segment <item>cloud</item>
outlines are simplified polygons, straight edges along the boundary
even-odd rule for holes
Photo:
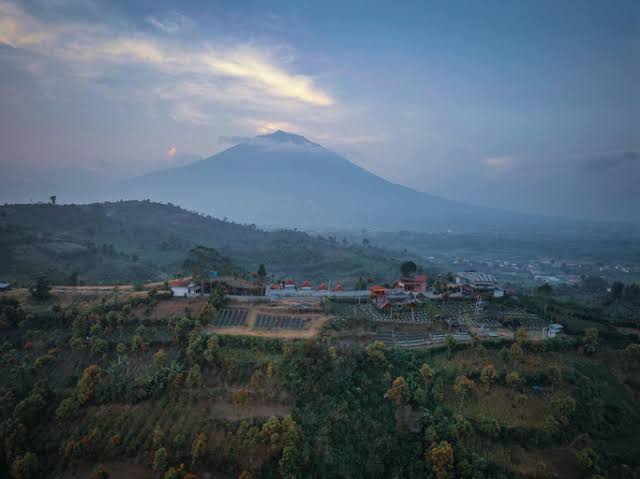
[[[170,115],[170,116],[174,121],[193,124],[199,126],[211,124],[212,120],[211,116],[201,110],[197,107],[188,103],[176,103]]]
[[[195,29],[195,23],[193,20],[186,16],[177,12],[170,12],[160,18],[154,15],[147,16],[145,20],[155,28],[165,34],[174,35]]]
[[[174,145],[167,150],[167,156],[171,157],[175,157],[177,153],[177,149]]]
[[[274,52],[265,47],[260,48],[246,43],[228,43],[182,42],[177,37],[132,34],[104,24],[92,24],[76,22],[56,23],[46,22],[32,15],[15,4],[0,0],[0,43],[31,51],[64,63],[77,77],[90,80],[102,78],[125,66],[142,67],[150,70],[149,84],[152,90],[160,91],[165,99],[173,95],[172,101],[183,103],[174,107],[173,117],[204,123],[206,115],[201,108],[185,104],[185,97],[179,97],[180,93],[206,101],[242,104],[246,100],[258,105],[265,104],[271,109],[305,107],[322,108],[334,105],[335,101],[327,91],[319,87],[311,76],[288,71],[285,62],[274,57]],[[178,33],[189,20],[177,13],[165,18],[147,17],[147,21],[163,33]],[[174,85],[173,90],[165,85]]]
[[[629,151],[620,151],[601,154],[586,160],[585,167],[587,171],[594,172],[599,172],[608,171],[635,165],[640,165],[640,151],[627,150]]]

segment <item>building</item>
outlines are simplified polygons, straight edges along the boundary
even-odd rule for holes
[[[308,291],[312,290],[311,283],[310,285],[309,281],[305,280],[301,286],[300,290]]]
[[[285,281],[284,282],[283,286],[285,290],[297,289],[296,288],[296,284],[294,280],[293,279],[289,279]]]
[[[338,282],[335,286],[334,288],[334,292],[343,292],[344,290],[343,286]]]
[[[473,271],[464,271],[456,274],[455,281],[456,286],[459,286],[462,292],[465,292],[474,296],[491,297],[500,297],[504,296],[504,291],[498,287],[497,279],[492,275],[485,273]]]
[[[199,294],[201,290],[200,286],[196,284],[190,279],[179,279],[175,280],[169,281],[169,285],[174,297],[191,297]]]
[[[319,284],[318,289],[320,291],[327,291],[328,289],[328,288],[325,282]]]
[[[557,334],[561,332],[563,328],[563,325],[555,323],[554,324],[550,324],[547,333],[547,337],[550,338],[554,338],[558,335]]]
[[[0,291],[7,291],[11,289],[11,285],[9,282],[5,281],[0,281]]]
[[[426,293],[428,286],[428,279],[427,275],[420,274],[409,277],[402,277],[397,281],[396,285],[401,288],[406,292],[415,293]]]

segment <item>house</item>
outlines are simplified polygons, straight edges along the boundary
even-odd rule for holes
[[[563,328],[563,325],[555,323],[554,324],[550,324],[547,333],[547,337],[550,338],[554,338],[558,335],[557,334],[561,332]]]
[[[335,287],[334,288],[334,292],[343,292],[344,290],[343,286],[339,283],[336,283]]]
[[[308,291],[312,290],[311,283],[310,285],[309,281],[305,280],[301,286],[300,290]]]
[[[7,291],[11,289],[11,285],[9,282],[5,281],[0,281],[0,291]]]
[[[419,293],[426,293],[428,286],[428,279],[427,275],[421,274],[408,277],[402,277],[397,281],[396,285],[401,288],[406,292]]]
[[[296,284],[294,280],[293,279],[289,279],[284,282],[284,288],[285,290],[289,290],[296,289]]]
[[[388,294],[388,289],[383,286],[379,285],[374,285],[369,288],[369,289],[371,297],[375,299],[383,298],[387,296]]]
[[[281,285],[276,283],[272,284],[271,283],[270,289],[273,290],[279,290],[281,289]]]
[[[195,283],[190,279],[178,279],[169,281],[169,285],[174,297],[189,297],[194,296],[200,293],[201,287]]]
[[[327,285],[323,282],[318,286],[318,290],[321,291],[327,291],[328,289]]]
[[[501,297],[504,295],[504,291],[498,288],[498,284],[496,278],[492,275],[485,273],[473,271],[464,271],[456,274],[455,280],[455,284],[460,287],[463,292],[467,292],[475,296],[481,296],[485,297],[489,296],[496,297]]]

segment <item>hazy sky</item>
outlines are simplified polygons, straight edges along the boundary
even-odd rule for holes
[[[184,163],[194,155],[207,156],[233,144],[233,139],[280,129],[299,133],[336,151],[377,174],[418,189],[467,202],[519,210],[597,218],[640,220],[640,2],[636,0],[411,2],[201,2],[57,0],[18,2],[0,0],[0,159],[3,171],[18,175],[77,166],[107,176],[127,176]]]

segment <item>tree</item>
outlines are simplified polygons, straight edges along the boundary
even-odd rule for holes
[[[586,475],[592,476],[594,474],[598,474],[600,471],[599,465],[598,467],[599,458],[596,452],[591,448],[584,448],[576,453],[576,457],[577,463],[580,468],[584,473]]]
[[[302,463],[302,456],[299,447],[291,446],[287,446],[283,449],[281,458],[279,462],[279,466],[281,477],[284,479],[296,479],[302,476],[300,474]]]
[[[213,288],[210,295],[209,299],[209,303],[217,310],[219,310],[225,307],[227,303],[227,299],[225,291],[222,285],[216,284]]]
[[[409,398],[410,394],[409,387],[404,378],[405,377],[400,376],[394,380],[391,386],[385,394],[385,398],[389,400],[398,408],[406,404]]]
[[[102,464],[99,464],[94,470],[92,474],[89,479],[109,479],[110,475],[110,473],[106,470]]]
[[[55,195],[51,195],[50,198],[50,202],[53,206],[54,205],[56,204],[57,196]]]
[[[383,341],[374,341],[367,346],[367,354],[369,358],[377,362],[382,363],[386,360],[385,353],[385,347]]]
[[[202,308],[199,313],[197,318],[199,323],[205,326],[210,323],[213,318],[215,317],[216,311],[212,304],[208,301]]]
[[[559,366],[552,366],[548,369],[547,374],[547,376],[552,386],[552,391],[555,387],[555,385],[559,383],[562,379],[562,372]]]
[[[200,432],[193,441],[191,451],[192,461],[192,465],[194,468],[197,462],[204,454],[206,447],[207,439],[205,433]]]
[[[599,343],[599,333],[597,328],[589,328],[585,330],[583,338],[584,350],[585,354],[593,354],[598,351]]]
[[[576,407],[576,403],[573,398],[569,396],[564,395],[562,396],[557,396],[553,398],[550,403],[551,409],[553,415],[561,424],[566,425],[569,423],[569,419],[571,415],[575,412]]]
[[[260,264],[257,270],[257,275],[260,281],[263,282],[264,282],[267,276],[267,273],[266,268],[264,264]]]
[[[521,346],[518,342],[514,342],[511,346],[509,352],[510,350],[510,354],[511,358],[517,361],[518,360],[523,357],[523,350]]]
[[[521,386],[522,380],[518,372],[515,371],[509,372],[506,377],[506,384],[513,388],[517,388]]]
[[[39,301],[43,301],[49,299],[51,296],[51,287],[48,280],[45,276],[39,276],[36,280],[35,284],[30,288],[30,293],[33,298]]]
[[[417,265],[412,261],[405,261],[401,263],[400,268],[401,274],[404,276],[412,276],[416,273],[417,269]]]
[[[425,385],[427,385],[432,381],[434,374],[433,370],[427,363],[423,363],[421,367],[420,368],[420,375]]]
[[[161,428],[160,425],[156,425],[152,434],[152,442],[155,448],[160,448],[163,446],[165,437],[164,433]]]
[[[12,473],[14,478],[19,479],[35,479],[39,477],[39,473],[40,465],[36,455],[32,452],[28,452],[22,456],[17,457],[12,464]]]
[[[437,479],[449,479],[453,477],[454,459],[453,449],[450,443],[446,441],[442,441],[439,443],[433,442],[426,454],[426,458],[431,468]]]
[[[213,365],[217,361],[219,348],[218,345],[218,338],[214,335],[208,336],[206,348],[204,352],[204,358],[209,364]]]
[[[464,398],[472,392],[475,386],[474,381],[470,379],[465,375],[460,375],[456,380],[454,386],[454,391],[461,399],[461,405],[463,406],[464,402]]]
[[[517,341],[519,345],[521,345],[527,340],[528,336],[527,330],[523,328],[519,328],[516,332],[515,335],[516,341]]]
[[[246,389],[243,387],[234,393],[232,400],[233,403],[236,407],[238,416],[240,415],[240,411],[243,406],[247,403],[249,397]]]
[[[480,379],[482,383],[489,387],[493,383],[494,383],[497,377],[497,372],[495,368],[492,364],[487,364],[482,370]]]
[[[167,361],[168,357],[167,353],[163,350],[165,349],[160,349],[153,355],[154,363],[157,367],[161,367],[165,365]]]
[[[199,386],[202,378],[200,366],[198,364],[194,364],[188,372],[186,380],[186,384],[188,388],[194,388]]]
[[[71,396],[61,401],[56,411],[56,415],[58,419],[63,420],[68,419],[72,417],[77,413],[78,409],[78,402],[75,396]]]
[[[84,404],[92,399],[94,395],[96,386],[98,385],[102,376],[102,369],[97,365],[93,364],[85,368],[78,383],[78,391],[77,395],[79,404]]]
[[[456,345],[456,342],[452,335],[447,335],[445,339],[445,344],[447,348],[448,352],[448,359],[452,359],[454,350]]]
[[[160,472],[166,470],[168,465],[167,460],[167,453],[165,448],[161,447],[162,448],[157,449],[154,456],[153,469]]]

